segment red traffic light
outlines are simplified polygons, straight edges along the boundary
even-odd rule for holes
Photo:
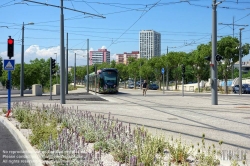
[[[8,39],[8,44],[13,44],[14,43],[14,39]]]

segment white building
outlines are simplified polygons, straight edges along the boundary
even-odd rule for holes
[[[90,51],[90,53],[89,58],[90,56],[89,63],[90,65],[97,64],[102,64],[104,62],[110,63],[110,51],[109,51],[106,49],[98,49],[98,51]]]
[[[155,56],[161,56],[161,34],[155,31],[151,30],[144,30],[140,31],[140,58],[143,58],[150,59]]]

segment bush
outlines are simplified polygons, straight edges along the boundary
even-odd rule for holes
[[[171,161],[175,163],[181,163],[181,164],[185,163],[187,159],[193,152],[193,146],[188,145],[184,144],[183,146],[182,142],[181,137],[179,139],[173,140],[173,136],[170,141],[169,141],[167,145],[167,150],[168,148],[171,157]]]

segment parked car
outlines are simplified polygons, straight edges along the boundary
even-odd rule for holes
[[[143,84],[143,81],[137,81],[136,84],[137,88],[138,87],[142,86],[140,85]]]
[[[248,84],[242,84],[242,93],[246,94],[250,94],[250,85]],[[233,88],[233,93],[239,93],[239,85],[235,85]]]
[[[160,87],[156,84],[150,84],[148,88],[152,90],[158,90],[159,88]]]
[[[132,83],[130,84],[128,84],[128,88],[133,89],[134,88],[134,84]]]

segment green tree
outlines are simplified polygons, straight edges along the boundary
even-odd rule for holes
[[[191,54],[188,64],[190,65],[197,80],[198,86],[198,90],[200,93],[200,83],[201,79],[208,79],[209,73],[209,62],[206,60],[205,59],[206,56],[210,56],[211,54],[211,45],[207,44],[202,44],[198,46],[197,45],[197,50],[194,50]]]
[[[134,82],[134,85],[136,85],[135,83],[137,78],[139,77],[139,72],[140,64],[138,63],[138,59],[137,61],[134,57],[129,57],[128,60],[128,69],[129,77],[133,78]],[[133,87],[136,88],[136,86]]]
[[[239,60],[239,56],[234,56],[237,55],[239,52],[239,40],[230,36],[226,36],[228,37],[223,37],[222,39],[218,41],[217,46],[217,53],[223,57],[223,60],[219,62],[219,66],[218,66],[220,74],[218,75],[221,76],[225,81],[225,85],[226,93],[228,93],[227,85],[227,81],[230,75],[232,75],[232,67],[236,61],[237,62]],[[246,44],[242,46],[243,50],[242,51],[242,56],[249,54],[249,44]]]
[[[175,89],[177,89],[177,81],[180,80],[181,76],[181,65],[186,63],[188,62],[187,55],[185,52],[170,52],[169,54],[168,52],[167,59],[167,65],[168,65],[170,70],[171,70],[173,78],[175,81]]]

